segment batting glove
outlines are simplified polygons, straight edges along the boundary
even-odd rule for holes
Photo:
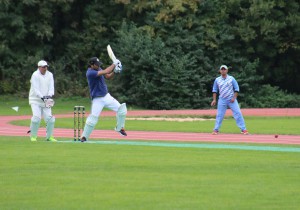
[[[114,73],[117,73],[115,74],[120,73],[121,73],[122,69],[122,65],[120,62],[114,69]]]
[[[121,64],[121,61],[117,59],[113,61],[113,63],[116,67],[118,64]]]

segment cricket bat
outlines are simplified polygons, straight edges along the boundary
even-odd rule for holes
[[[110,58],[113,62],[117,59],[116,58],[113,52],[111,47],[109,46],[111,45],[107,45],[107,51]]]

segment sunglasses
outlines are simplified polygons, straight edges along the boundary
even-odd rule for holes
[[[41,66],[41,68],[45,68],[49,66]]]
[[[224,68],[221,68],[223,69],[219,69],[222,70],[228,70]]]

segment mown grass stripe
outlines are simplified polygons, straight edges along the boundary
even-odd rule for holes
[[[83,144],[89,143],[87,144],[109,144],[122,145],[143,146],[148,146],[167,147],[188,148],[196,148],[217,149],[231,149],[242,150],[263,151],[285,152],[300,152],[300,148],[298,147],[289,147],[267,146],[262,146],[240,145],[218,144],[200,144],[194,143],[196,144],[182,143],[173,143],[157,142],[153,142],[131,141],[101,141],[91,140],[93,141],[88,141]],[[82,143],[80,142],[76,142],[72,140],[65,140],[63,141],[57,141],[60,143]]]

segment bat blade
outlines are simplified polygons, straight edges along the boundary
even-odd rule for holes
[[[113,62],[117,59],[116,58],[114,54],[110,45],[107,45],[107,51],[110,58]]]

